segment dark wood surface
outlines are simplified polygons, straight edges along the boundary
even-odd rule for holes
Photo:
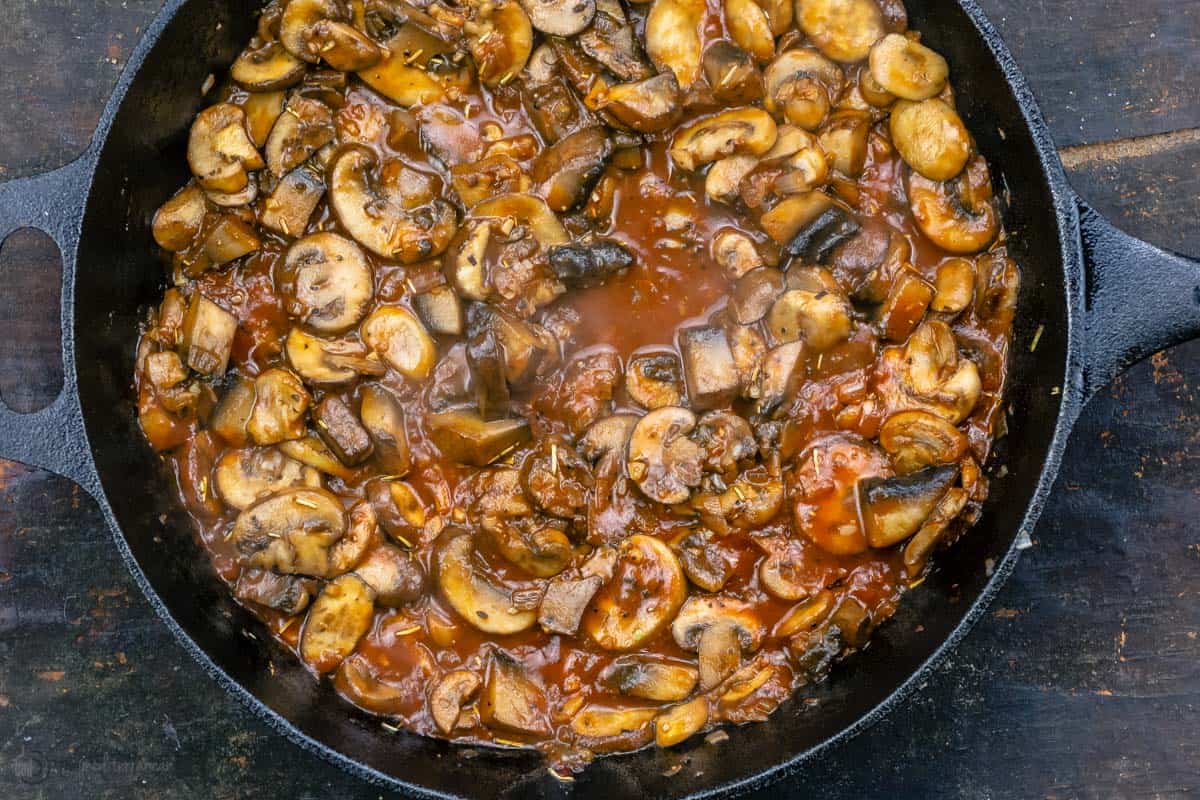
[[[984,620],[905,707],[790,781],[760,796],[973,798],[1082,797],[1186,798],[1200,795],[1200,527],[1200,344],[1192,342],[1138,365],[1089,404],[1074,434],[1052,499],[1020,564]],[[294,747],[219,690],[175,643],[126,576],[92,501],[65,479],[0,460],[0,798],[366,798],[380,793]],[[1029,77],[1063,152],[1072,182],[1089,201],[1131,233],[1183,252],[1200,255],[1200,5],[1188,0],[981,0]],[[158,10],[159,0],[6,0],[0,25],[0,180],[62,165],[84,148],[108,93],[142,29]],[[0,394],[18,407],[36,409],[56,393],[54,250],[36,235],[21,234],[0,250],[5,289],[0,295]]]

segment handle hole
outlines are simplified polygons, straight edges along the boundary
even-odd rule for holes
[[[36,412],[51,404],[61,392],[63,381],[61,346],[61,256],[53,239],[37,229],[23,228],[12,233],[0,245],[0,280],[4,281],[0,295],[0,398],[13,410],[22,413]]]

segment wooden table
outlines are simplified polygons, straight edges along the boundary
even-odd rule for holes
[[[856,739],[833,750],[803,776],[761,794],[827,798],[1190,797],[1200,794],[1200,410],[1200,344],[1192,342],[1134,368],[1089,404],[1072,438],[1061,475],[1033,542],[988,616],[906,706]],[[298,749],[217,688],[176,644],[130,581],[89,498],[65,479],[0,460],[0,798],[372,798],[380,793]],[[1185,253],[1200,254],[1200,8],[1196,0],[981,0],[1026,72],[1057,139],[1072,182],[1090,202],[1133,234]],[[113,83],[160,0],[6,0],[0,39],[0,178],[17,177],[61,165],[84,148]],[[17,407],[38,408],[57,392],[54,252],[36,235],[19,234],[0,253],[6,287],[0,296],[0,394]]]

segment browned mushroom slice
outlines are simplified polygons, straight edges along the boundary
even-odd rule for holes
[[[552,247],[547,254],[548,263],[555,276],[567,286],[573,288],[584,288],[602,285],[608,278],[626,271],[634,262],[634,255],[623,244],[611,239],[596,239],[583,244],[571,244]]]
[[[758,108],[748,107],[725,111],[690,124],[679,131],[673,139],[670,154],[675,163],[687,170],[695,170],[718,159],[735,154],[762,155],[774,145],[777,135],[777,127],[770,115]]]
[[[464,706],[478,693],[481,683],[479,677],[469,670],[457,669],[448,673],[434,686],[429,695],[429,704],[430,714],[441,733],[448,735],[455,729]]]
[[[770,350],[764,358],[753,397],[757,400],[756,410],[761,414],[769,414],[782,406],[796,391],[805,374],[805,357],[804,341],[798,340],[780,345]]]
[[[309,611],[300,642],[300,654],[306,664],[320,674],[333,669],[355,650],[359,641],[369,630],[374,610],[374,592],[356,575],[343,575],[325,586]]]
[[[533,162],[530,173],[539,193],[553,211],[560,212],[566,211],[580,204],[585,198],[602,173],[612,150],[611,139],[603,126],[596,126],[577,131],[542,151]]]
[[[360,334],[364,342],[382,357],[393,369],[410,378],[423,379],[431,372],[437,356],[437,346],[417,317],[406,308],[399,306],[379,306],[363,322],[360,328]]]
[[[516,0],[503,0],[493,5],[480,4],[488,11],[475,21],[475,26],[468,39],[468,44],[478,70],[479,79],[490,88],[508,82],[524,68],[532,51],[532,27],[529,17]]]
[[[636,131],[643,133],[656,133],[668,129],[678,118],[682,109],[679,86],[674,74],[668,71],[639,81],[612,85],[599,98],[599,106],[621,123]]]
[[[264,92],[288,88],[300,82],[305,72],[305,63],[291,55],[279,42],[271,41],[265,42],[257,38],[251,40],[250,45],[237,57],[230,70],[230,75],[236,82],[252,92]]]
[[[631,400],[649,410],[680,405],[683,391],[682,369],[678,356],[672,352],[643,352],[635,355],[628,360],[625,378],[625,389]]]
[[[733,674],[740,664],[742,652],[752,652],[760,646],[764,634],[762,622],[757,618],[749,604],[724,595],[690,596],[672,624],[672,634],[678,646],[699,654],[699,686],[701,690],[711,689]]]
[[[890,131],[893,144],[905,162],[924,177],[934,181],[948,181],[961,173],[971,155],[971,138],[956,111],[943,99],[931,98],[920,102],[898,101],[892,110],[890,118]]]
[[[453,410],[429,415],[427,422],[431,438],[444,455],[460,463],[482,466],[489,464],[519,444],[530,439],[529,423],[522,419],[506,419],[486,421],[473,411]]]
[[[647,54],[659,70],[673,72],[681,88],[688,89],[699,78],[701,63],[701,28],[706,9],[705,0],[655,0],[646,18],[644,35]]]
[[[538,609],[538,622],[545,631],[567,635],[576,635],[586,608],[603,583],[602,578],[596,575],[580,578],[556,578],[548,583]]]
[[[883,16],[875,0],[796,0],[795,14],[798,27],[827,57],[840,62],[852,63],[866,59],[873,44],[885,35]]]
[[[732,43],[724,40],[720,40],[710,45],[705,51],[703,61],[704,74],[715,98],[723,103],[742,105],[753,103],[763,99],[764,87],[762,75],[749,54]]]
[[[710,249],[712,258],[723,270],[726,276],[732,280],[738,279],[754,269],[761,267],[766,263],[753,239],[744,233],[731,228],[724,228],[715,236]]]
[[[906,184],[910,207],[920,229],[933,242],[951,253],[970,254],[982,251],[996,238],[1000,226],[999,216],[992,202],[991,182],[986,162],[976,155],[956,181],[936,182],[916,173],[909,173]]]
[[[528,192],[533,186],[533,181],[525,168],[511,156],[505,153],[496,153],[485,158],[455,165],[451,169],[451,183],[463,207],[468,208],[501,194]]]
[[[551,730],[546,707],[547,703],[544,692],[525,671],[517,660],[505,652],[497,650],[491,659],[486,678],[478,703],[481,722],[490,728],[526,736],[541,737],[549,735]]]
[[[591,26],[570,40],[599,67],[591,70],[593,75],[605,70],[623,82],[641,81],[651,76],[654,71],[642,52],[637,31],[625,11],[625,6],[618,0],[596,0],[596,13]],[[586,87],[581,89],[580,94],[587,94]],[[555,40],[556,48],[559,42],[565,40]]]
[[[312,63],[323,59],[336,70],[351,71],[365,68],[379,61],[382,55],[379,47],[352,24],[354,20],[350,5],[336,0],[291,0],[285,7],[279,23],[279,39],[284,48],[296,58]]]
[[[939,94],[945,85],[949,70],[947,63],[941,55],[920,43],[900,34],[892,33],[879,40],[872,48],[869,56],[870,74],[882,89],[897,97],[912,101],[926,100]]]
[[[929,555],[935,546],[943,540],[948,532],[951,524],[963,510],[970,498],[970,494],[965,488],[953,487],[947,491],[935,509],[918,531],[905,545],[903,551],[903,559],[906,571],[910,579],[916,579],[924,569]]]
[[[764,318],[779,295],[783,293],[785,286],[784,275],[776,269],[763,267],[753,270],[742,276],[735,285],[729,300],[729,307],[735,320],[741,325],[750,325]]]
[[[858,499],[868,543],[875,548],[888,547],[910,537],[917,531],[933,511],[937,504],[959,475],[958,465],[929,466],[907,475],[888,478],[870,478],[860,481],[858,487]]]
[[[197,291],[193,295],[182,325],[181,349],[188,367],[203,374],[218,376],[223,375],[227,366],[238,324],[234,316]]]
[[[451,62],[447,55],[453,50],[445,42],[420,29],[417,25],[410,23],[401,26],[393,37],[385,45],[385,56],[380,62],[359,72],[358,76],[370,87],[389,99],[405,107],[418,106],[436,103],[445,96],[445,88],[435,72],[429,69],[430,57],[437,56],[447,62]]]
[[[270,571],[254,569],[243,569],[239,574],[234,590],[234,596],[240,600],[274,609],[288,616],[299,614],[307,607],[316,589],[316,581],[291,575],[280,575]]]
[[[261,169],[265,164],[247,133],[245,112],[239,107],[225,102],[205,109],[198,114],[190,129],[187,157],[190,168],[204,188],[218,192],[233,193],[244,189],[249,181],[248,170]]]
[[[285,341],[284,348],[290,365],[307,383],[320,386],[340,385],[353,381],[360,375],[382,375],[387,370],[378,356],[359,343],[347,340],[329,340],[311,335],[298,328],[293,328]]]
[[[295,439],[284,440],[278,444],[279,449],[286,455],[324,474],[337,477],[349,481],[355,474],[354,470],[345,466],[318,436],[307,434]]]
[[[769,61],[775,54],[775,36],[765,10],[753,0],[723,0],[723,8],[725,23],[730,36],[737,45],[760,61]]]
[[[708,530],[699,530],[684,537],[676,546],[680,562],[689,580],[698,587],[709,592],[719,592],[732,576],[732,566],[726,550],[720,543],[714,533]]]
[[[275,448],[252,448],[227,452],[218,462],[214,471],[214,482],[218,493],[223,501],[233,509],[243,510],[259,500],[283,489],[301,486],[320,488],[322,481],[318,472],[286,456]]]
[[[893,414],[881,427],[879,437],[880,444],[892,457],[898,473],[907,474],[927,466],[957,462],[965,453],[967,446],[966,436],[947,421],[926,411],[910,410]]]
[[[655,743],[662,748],[671,747],[682,742],[705,727],[708,722],[708,698],[698,697],[690,701],[670,708],[660,714],[655,721]]]
[[[264,147],[277,119],[283,112],[288,92],[282,90],[271,92],[257,92],[249,94],[242,104],[243,109],[246,116],[246,127],[252,141],[257,148]]]
[[[348,466],[354,466],[363,462],[371,455],[373,448],[371,439],[362,424],[342,399],[333,395],[327,395],[313,409],[312,416],[320,436],[339,459]]]
[[[201,232],[207,210],[205,193],[195,184],[189,183],[161,206],[155,214],[152,224],[152,231],[155,241],[166,250],[176,252],[184,250],[192,246]]]
[[[284,111],[276,121],[267,140],[265,150],[267,165],[274,175],[281,177],[307,160],[319,149],[334,140],[336,134],[331,111],[324,103],[299,95],[293,95]]]
[[[938,313],[953,315],[960,313],[970,305],[974,296],[974,290],[976,279],[976,271],[973,262],[965,258],[949,258],[939,265],[935,281],[935,294],[930,304],[931,310]]]
[[[725,331],[718,327],[687,328],[679,333],[679,348],[682,358],[684,376],[689,403],[694,409],[705,409],[718,407],[727,403],[737,394],[740,381],[734,357]]]
[[[554,516],[566,519],[581,519],[586,513],[587,495],[593,484],[592,474],[588,465],[567,442],[550,438],[543,440],[539,448],[525,457],[520,470],[520,481],[525,493],[539,509]]]
[[[315,170],[306,166],[301,166],[281,178],[263,204],[259,219],[263,226],[289,237],[298,236],[305,230],[312,215],[325,193],[324,180]]]
[[[696,425],[696,416],[686,409],[678,407],[664,407],[651,412],[637,422],[629,439],[627,472],[649,498],[663,504],[675,504],[688,500],[691,488],[699,484],[701,476],[701,462],[703,454],[699,446],[688,437]]]
[[[285,310],[314,330],[323,333],[340,333],[356,325],[366,313],[374,298],[374,277],[365,256],[355,243],[335,233],[319,232],[296,241],[288,250],[284,261],[276,276],[278,290],[282,296]]]
[[[419,600],[423,595],[425,588],[425,576],[419,563],[410,555],[392,545],[380,545],[369,551],[365,558],[354,568],[354,573],[375,591],[376,602],[380,605],[393,608]]]
[[[349,524],[341,502],[329,492],[314,488],[293,488],[276,492],[242,511],[238,516],[230,536],[235,548],[249,566],[285,573],[330,578],[349,570],[363,553],[374,527],[373,517],[353,526]]]
[[[440,179],[428,173],[417,171],[393,159],[381,166],[373,151],[354,145],[343,150],[334,158],[329,169],[329,203],[344,228],[355,240],[376,254],[409,263],[436,256],[448,245],[457,228],[455,212],[449,203],[437,196]]]
[[[612,578],[601,588],[586,611],[582,627],[595,643],[605,650],[630,650],[640,645],[664,629],[677,614],[687,594],[686,579],[677,558],[662,541],[647,535],[636,534],[621,542],[617,563]]]
[[[508,592],[496,585],[474,565],[474,548],[470,535],[459,531],[451,531],[443,535],[443,542],[436,551],[435,561],[438,586],[443,596],[453,609],[473,626],[487,633],[508,634],[519,632],[532,626],[536,620],[536,613],[531,610],[519,610],[514,607]]]
[[[748,422],[736,413],[721,410],[708,412],[699,418],[691,438],[702,448],[704,455],[704,466],[707,471],[725,475],[736,473],[738,466],[758,455],[758,446]]]
[[[766,68],[763,76],[764,90],[764,104],[768,110],[783,117],[787,121],[807,131],[816,130],[825,119],[843,87],[844,77],[841,68],[810,47],[783,51]]]
[[[413,296],[413,306],[424,325],[431,333],[439,335],[456,336],[462,335],[465,329],[465,316],[461,300],[451,287],[442,285]]]
[[[774,339],[781,343],[803,339],[808,347],[815,351],[824,351],[846,340],[849,336],[851,328],[849,303],[836,293],[795,289],[782,294],[772,307],[767,318],[767,325]]]
[[[826,155],[832,168],[849,178],[858,178],[862,173],[865,165],[868,141],[872,120],[869,113],[853,109],[841,109],[831,114],[818,133],[818,141],[822,150]]]
[[[255,380],[256,403],[247,428],[254,441],[261,445],[275,444],[286,440],[299,438],[304,435],[305,427],[304,420],[311,398],[296,375],[287,369],[275,368],[261,373]]]
[[[361,406],[360,411],[362,422],[374,444],[374,454],[381,467],[390,475],[401,476],[409,471],[411,460],[403,412],[397,400],[389,391],[378,385],[367,385],[361,391]]]
[[[830,626],[838,631],[843,642],[848,647],[854,648],[863,646],[869,637],[872,621],[870,613],[861,602],[853,597],[846,597],[834,611],[829,620]]]
[[[377,515],[379,525],[389,537],[408,549],[413,549],[423,533],[428,517],[424,502],[413,487],[407,483],[388,476],[386,479],[373,479],[366,484],[367,495]]]
[[[528,16],[533,27],[547,35],[569,37],[581,32],[591,24],[596,12],[596,0],[521,0],[521,4]]]
[[[213,266],[219,266],[257,251],[261,246],[261,239],[257,236],[252,227],[233,215],[225,215],[213,226],[204,242],[203,251],[208,263]]]
[[[698,673],[695,667],[687,664],[653,658],[641,655],[620,656],[601,672],[600,681],[605,688],[631,697],[665,703],[684,700],[693,692],[698,680]]]
[[[705,183],[705,193],[711,199],[729,203],[737,198],[742,181],[758,164],[758,158],[750,155],[735,155],[722,158],[713,163],[706,174]]]
[[[634,708],[628,707],[614,708],[596,704],[589,704],[583,708],[571,719],[571,731],[585,741],[604,742],[619,739],[627,742],[632,735],[634,742],[648,740],[649,734],[648,726],[657,714],[657,710],[653,708]]]
[[[879,323],[885,338],[894,342],[902,342],[913,332],[923,319],[935,292],[934,288],[927,282],[911,267],[903,266],[895,275],[888,295],[878,313]]]
[[[243,377],[237,377],[220,399],[209,421],[209,427],[229,444],[238,447],[245,445],[249,440],[247,425],[252,413],[255,401],[254,381]]]
[[[594,463],[604,456],[624,453],[628,440],[639,418],[631,414],[616,414],[599,420],[592,424],[579,439],[578,446],[580,454]]]

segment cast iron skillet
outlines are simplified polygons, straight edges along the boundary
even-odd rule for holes
[[[1008,202],[1005,217],[1012,253],[1024,271],[1013,353],[1005,477],[996,479],[982,522],[937,561],[938,568],[878,631],[869,649],[845,662],[826,682],[801,694],[820,701],[813,708],[791,700],[765,723],[730,731],[730,740],[716,747],[696,741],[668,753],[654,750],[601,759],[570,785],[555,782],[534,753],[467,749],[412,735],[386,733],[376,720],[342,702],[278,647],[254,643],[240,632],[262,630],[217,580],[182,511],[171,502],[172,488],[137,427],[131,380],[138,323],[163,290],[164,272],[148,230],[153,211],[187,179],[183,152],[190,121],[202,104],[199,89],[210,71],[221,75],[250,37],[259,0],[169,0],[131,57],[84,156],[56,172],[0,185],[0,239],[20,226],[38,227],[54,237],[61,251],[64,388],[54,404],[31,415],[0,408],[0,455],[66,475],[94,497],[131,572],[159,615],[183,645],[220,684],[293,741],[369,781],[425,797],[538,793],[584,797],[713,795],[742,792],[792,772],[826,746],[854,734],[898,704],[968,629],[1015,566],[1020,537],[1032,530],[1057,471],[1070,428],[1088,397],[1126,366],[1168,345],[1200,334],[1200,264],[1142,243],[1114,229],[1081,201],[1066,183],[1050,134],[1010,54],[973,0],[908,0],[911,23],[949,61],[961,111]],[[683,752],[691,761],[671,778],[662,774]],[[1035,352],[1029,346],[1039,325],[1043,331]]]

